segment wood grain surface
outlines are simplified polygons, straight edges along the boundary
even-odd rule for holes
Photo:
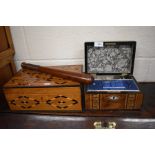
[[[90,128],[94,129],[95,128],[94,123],[97,122],[101,122],[102,126],[106,127],[109,122],[115,122],[116,124],[116,129],[154,129],[155,127],[155,83],[141,83],[139,84],[140,88],[144,94],[144,99],[143,104],[141,110],[122,110],[118,111],[114,110],[103,111],[71,112],[61,112],[39,111],[21,111],[11,112],[6,105],[6,101],[4,100],[3,99],[3,104],[0,105],[0,128],[4,128],[19,129],[23,128],[26,129],[54,129],[52,128],[59,129],[83,129]]]
[[[22,69],[12,78],[4,85],[4,93],[7,100],[7,102],[9,106],[12,111],[17,110],[38,110],[59,111],[82,111],[81,87],[80,83],[75,82],[67,79],[56,77],[54,77],[49,74],[43,73],[36,71],[26,69]],[[76,65],[78,66],[67,66],[67,69],[74,70],[74,72],[80,72],[81,70],[81,66]],[[62,67],[63,70],[65,70],[65,67]]]

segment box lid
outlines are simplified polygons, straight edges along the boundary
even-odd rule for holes
[[[74,86],[81,85],[77,82],[71,81],[67,79],[60,78],[52,76],[49,74],[43,73],[36,71],[26,69],[22,69],[18,71],[15,76],[14,76],[2,87],[5,88],[23,88],[28,87],[26,88],[33,87],[51,87],[70,86]],[[68,71],[82,72],[81,71],[82,66],[80,65],[67,65],[65,66],[52,66],[52,68],[62,69]],[[49,66],[48,66],[49,68],[51,67]]]
[[[136,47],[136,41],[113,41],[111,42],[86,42],[85,45],[85,71],[86,73],[97,74],[123,74],[121,73],[128,74],[133,74],[134,62]]]

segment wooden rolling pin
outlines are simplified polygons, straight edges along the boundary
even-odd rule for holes
[[[47,73],[53,76],[63,78],[77,82],[85,84],[90,84],[92,83],[94,79],[92,75],[83,73],[79,73],[70,71],[65,71],[60,69],[52,68],[45,67],[41,66],[28,63],[23,62],[21,65],[22,68],[27,69],[39,71],[45,73]]]

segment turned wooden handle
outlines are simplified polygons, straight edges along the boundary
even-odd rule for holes
[[[23,62],[21,65],[22,68],[27,69],[39,71],[41,72],[50,74],[50,75],[58,77],[63,78],[77,82],[85,84],[90,84],[92,83],[94,79],[92,75],[83,73],[79,73],[70,71],[65,71],[60,69],[52,68],[45,67],[41,66],[28,63]]]

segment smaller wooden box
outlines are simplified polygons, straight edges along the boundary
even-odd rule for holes
[[[60,78],[54,77],[48,74],[42,73],[35,71],[30,70],[22,69],[8,82],[4,85],[4,90],[5,96],[8,102],[10,109],[14,111],[19,110],[30,110],[28,111],[35,110],[40,110],[63,111],[82,111],[81,87],[79,83]],[[54,67],[60,69],[73,71],[77,72],[81,72],[81,66],[76,65],[68,66],[60,66]]]
[[[136,81],[133,75],[134,63],[135,54],[136,48],[136,41],[124,41],[120,42],[85,42],[85,72],[94,75],[94,81],[92,84],[85,86],[85,104],[86,110],[135,110],[140,109],[142,104],[143,98],[143,94],[140,90]]]

